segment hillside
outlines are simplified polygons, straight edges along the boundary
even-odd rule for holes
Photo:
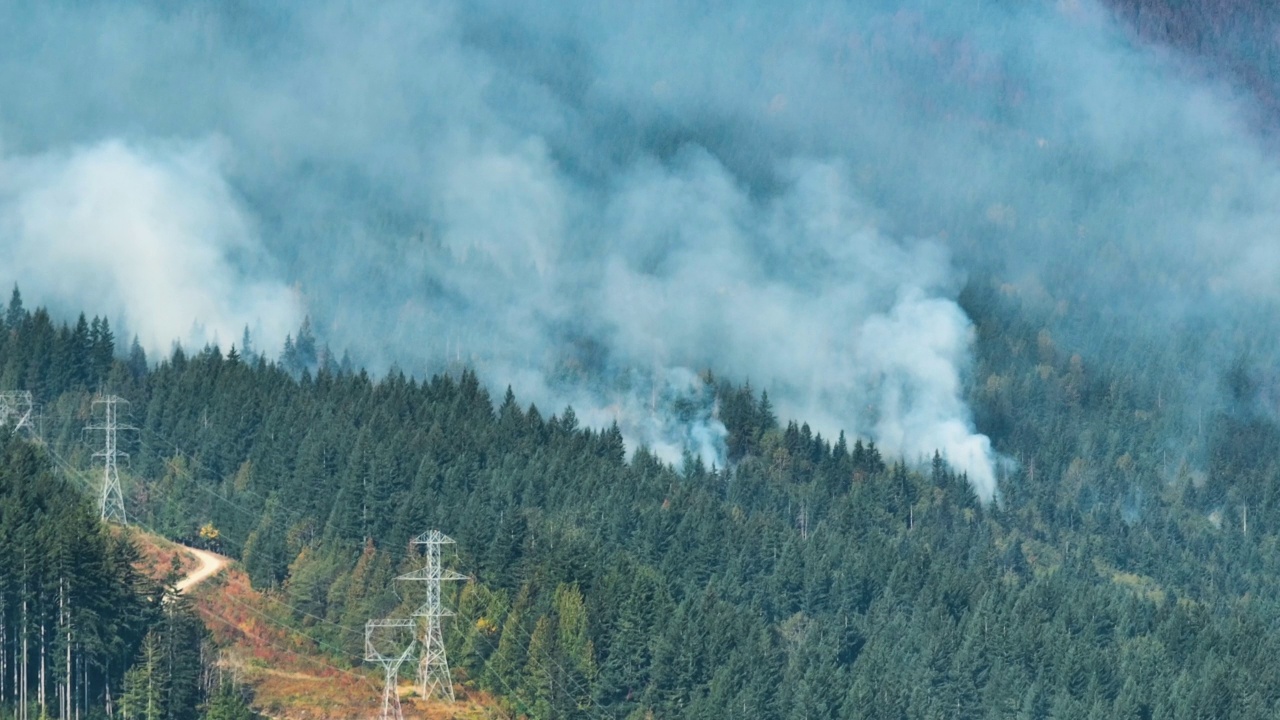
[[[177,556],[181,577],[175,586],[191,599],[193,608],[209,630],[217,651],[215,672],[229,674],[252,692],[254,709],[267,717],[293,720],[365,717],[377,708],[381,700],[381,676],[376,670],[351,664],[312,637],[282,598],[253,589],[243,571],[233,561],[201,549],[185,547],[135,528],[128,535],[141,551],[139,566],[157,579],[163,579]],[[406,678],[400,688],[406,716],[441,720],[491,717],[493,701],[477,693],[462,696],[456,705],[422,701]]]
[[[0,720],[333,720],[370,717],[402,697],[411,717],[668,720],[1247,719],[1280,717],[1280,150],[1280,4],[1273,0],[760,0],[738,3],[457,0],[226,2],[79,0],[72,3],[0,2],[0,288],[12,292],[0,310]],[[405,663],[418,627],[429,672],[415,692]]]
[[[1268,134],[1280,109],[1280,75],[1276,72],[1279,49],[1273,40],[1280,17],[1274,5],[1256,0],[1206,0],[1199,2],[1173,2],[1169,0],[1108,0],[1108,4],[1132,31],[1144,41],[1161,44],[1176,49],[1191,59],[1205,72],[1222,75],[1255,95],[1262,110],[1256,124]]]
[[[151,552],[142,553],[135,534],[102,523],[71,480],[80,478],[65,464],[55,472],[56,456],[40,445],[6,434],[0,441],[0,670],[0,717],[102,717],[113,712],[141,720],[255,720],[245,704],[241,686],[214,676],[205,656],[205,632],[182,596],[173,593],[170,583],[196,564],[187,561],[187,554],[162,541],[145,543]]]
[[[802,423],[777,421],[767,399],[746,387],[704,377],[730,434],[731,466],[713,471],[695,462],[681,473],[641,449],[629,459],[616,430],[581,429],[568,408],[549,416],[508,396],[496,405],[471,373],[419,381],[394,373],[384,379],[328,370],[295,379],[265,358],[179,350],[153,368],[50,362],[48,357],[78,358],[74,332],[33,312],[9,332],[0,352],[4,376],[30,378],[46,403],[46,433],[64,457],[88,459],[76,429],[90,418],[88,386],[101,385],[132,399],[137,432],[126,502],[141,523],[177,538],[193,538],[210,522],[222,549],[244,568],[199,585],[196,607],[231,624],[220,637],[237,649],[228,662],[258,687],[260,706],[286,715],[300,697],[320,716],[347,717],[369,674],[358,667],[365,619],[405,615],[421,601],[392,579],[420,565],[407,540],[423,528],[442,528],[459,542],[447,563],[475,579],[451,588],[444,602],[457,610],[445,634],[459,689],[496,696],[504,714],[534,717],[889,717],[1064,716],[1087,717],[1266,717],[1277,707],[1273,637],[1263,630],[1278,616],[1275,483],[1270,456],[1239,453],[1240,428],[1266,439],[1275,426],[1233,414],[1212,418],[1208,480],[1165,478],[1161,409],[1149,377],[1106,375],[1056,345],[1015,300],[974,287],[964,301],[978,321],[980,421],[1018,465],[1001,477],[999,501],[984,506],[940,456],[920,467],[886,456],[865,440],[820,437]],[[36,347],[62,348],[63,355],[41,356]]]

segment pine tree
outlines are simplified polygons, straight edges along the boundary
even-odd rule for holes
[[[139,341],[137,336],[135,335],[131,343],[127,364],[131,375],[135,381],[143,379],[147,372],[148,368],[148,364],[146,354]]]
[[[145,636],[139,654],[132,667],[125,675],[124,690],[121,700],[121,710],[125,720],[168,720],[168,709],[165,703],[168,696],[169,685],[164,658],[164,643],[158,632],[152,631]]]
[[[256,713],[251,709],[242,692],[228,683],[222,685],[212,694],[201,720],[261,720],[261,716]]]
[[[21,327],[28,314],[24,309],[21,294],[16,284],[11,295],[11,299],[8,305],[5,317],[5,327],[11,331],[16,331]]]

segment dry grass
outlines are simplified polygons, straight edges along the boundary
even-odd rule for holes
[[[185,574],[199,566],[199,562],[183,546],[160,537],[131,527],[126,531],[139,548],[143,559],[138,569],[149,577],[155,580],[163,580],[170,571],[173,561],[177,560],[180,573]]]
[[[287,617],[276,601],[252,588],[245,573],[234,562],[220,574],[191,589],[190,597],[196,610],[205,623],[221,653],[220,666],[254,691],[254,708],[268,717],[292,720],[337,720],[377,718],[381,706],[382,676],[376,669],[354,664],[359,658],[343,658],[335,648],[322,647]],[[431,720],[475,720],[504,717],[495,699],[480,693],[464,693],[460,687],[457,703],[424,702],[407,684],[399,688],[405,720],[424,718]],[[195,569],[199,564],[177,544],[140,533],[134,533],[144,554],[143,570],[163,577],[173,556],[182,557],[184,572]]]

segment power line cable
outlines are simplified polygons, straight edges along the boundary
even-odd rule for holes
[[[251,517],[258,518],[261,514],[235,502],[206,486],[187,469],[178,467],[167,458],[155,457],[184,476],[202,491]],[[322,648],[326,648],[342,657],[351,657],[347,653],[298,629],[283,623],[249,607],[240,601],[228,596],[230,600],[244,607],[254,614],[283,629],[301,635]],[[615,714],[598,702],[589,687],[585,687],[556,660],[548,658],[549,662],[559,671],[560,678],[572,678],[573,688],[604,714],[611,718],[616,718]],[[315,615],[290,604],[270,593],[263,593],[262,597],[303,616],[322,622],[354,635],[362,635],[362,631]],[[162,440],[194,465],[207,471],[211,469],[175,442],[157,431],[151,430],[149,434]],[[86,487],[91,487],[91,481],[81,475],[67,461],[46,445],[50,452],[66,470],[82,480]],[[528,642],[522,642],[528,658],[528,650],[532,647],[533,635],[518,622],[515,626]],[[514,700],[516,693],[500,675],[499,680]],[[305,521],[312,520],[300,511],[284,510]],[[267,503],[269,499],[246,488],[241,491],[255,496]],[[488,637],[480,634],[495,653],[498,647]],[[227,536],[227,541],[244,549],[244,543]],[[135,523],[158,536],[163,535],[142,523]],[[328,664],[319,663],[335,670],[349,674],[355,674]],[[534,659],[541,669],[548,670],[547,666]],[[275,559],[288,559],[278,553]]]

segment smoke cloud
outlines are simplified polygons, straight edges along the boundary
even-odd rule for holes
[[[371,6],[315,0],[252,6],[221,3],[77,3],[73,8],[13,2],[0,9],[0,248],[16,260],[4,266],[35,302],[112,309],[154,347],[188,335],[194,320],[227,345],[245,324],[270,348],[307,312],[324,339],[372,367],[428,372],[462,361],[547,408],[570,403],[588,424],[618,421],[628,438],[675,462],[686,453],[723,467],[724,428],[696,373],[705,369],[767,389],[781,414],[805,419],[825,434],[863,434],[913,461],[941,449],[985,500],[994,496],[997,456],[965,406],[972,331],[956,299],[965,282],[1002,281],[1030,302],[1085,309],[1058,315],[1057,331],[1102,357],[1117,347],[1140,348],[1165,327],[1255,323],[1275,301],[1275,218],[1280,172],[1242,122],[1249,100],[1189,72],[1180,59],[1136,44],[1094,3],[907,0],[860,3],[598,3],[388,2]],[[1189,397],[1234,342],[1217,335],[1186,369]]]
[[[0,160],[0,230],[11,276],[28,292],[51,305],[74,311],[86,306],[115,319],[153,353],[167,352],[175,340],[198,344],[237,341],[246,326],[267,338],[282,339],[303,317],[293,292],[278,280],[255,279],[253,271],[263,260],[252,226],[219,171],[215,148],[209,144],[165,147],[141,152],[115,140],[61,152]]]

